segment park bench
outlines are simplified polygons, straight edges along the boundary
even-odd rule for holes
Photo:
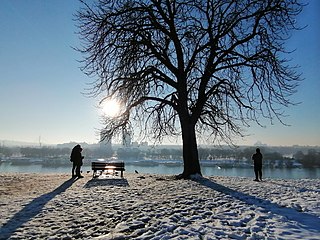
[[[114,174],[119,171],[121,172],[121,178],[123,178],[123,171],[125,171],[124,164],[124,162],[92,162],[93,178],[97,177],[103,173],[104,172],[110,173]],[[98,175],[97,176],[97,172],[98,170],[100,174]]]

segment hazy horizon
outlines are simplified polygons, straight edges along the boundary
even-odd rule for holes
[[[52,143],[46,143],[32,142],[15,140],[1,139],[0,140],[0,146],[26,146],[39,147],[54,146],[73,143],[79,144],[83,144],[84,143],[90,145],[100,144],[100,142],[89,142],[81,141],[83,142],[73,141],[66,142]],[[320,145],[301,145],[297,144],[291,145],[270,145],[262,143],[257,142],[251,145],[242,144],[236,145],[239,146],[246,146],[251,147],[255,146],[264,147],[311,147],[320,148]],[[182,146],[182,144],[174,143],[157,143],[159,144],[155,144],[155,146]],[[205,146],[216,146],[218,145],[212,144],[198,144],[198,147]],[[113,145],[122,145],[122,143],[118,142],[112,142]],[[148,142],[148,146],[153,146],[153,142],[151,142],[145,141]],[[221,144],[222,148],[223,147],[229,146],[226,144]],[[140,144],[140,142],[137,143]],[[132,141],[135,142],[137,141]]]

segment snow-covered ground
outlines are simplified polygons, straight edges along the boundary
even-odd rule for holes
[[[208,176],[192,180],[174,180],[173,176],[146,174],[124,174],[124,179],[116,177],[107,177],[94,180],[89,173],[83,178],[75,181],[65,174],[18,174],[9,173],[0,175],[0,239],[301,239],[320,239],[320,179],[282,180],[275,180],[267,179],[262,182],[254,182],[252,178]]]

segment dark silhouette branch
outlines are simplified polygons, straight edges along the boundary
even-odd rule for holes
[[[184,146],[185,174],[200,172],[197,153],[196,133],[232,144],[234,135],[242,135],[242,128],[249,126],[252,121],[261,124],[261,118],[268,118],[271,122],[275,119],[283,123],[284,108],[295,104],[291,98],[295,92],[300,80],[300,76],[285,57],[289,52],[283,44],[290,36],[292,30],[299,30],[295,19],[304,6],[297,0],[275,0],[253,1],[231,0],[222,1],[210,0],[203,1],[167,0],[131,1],[100,0],[96,3],[91,5],[85,3],[76,16],[82,45],[78,50],[84,55],[82,70],[87,74],[96,78],[91,90],[93,96],[113,97],[121,99],[126,109],[116,118],[106,119],[104,133],[108,135],[119,134],[127,125],[130,129],[134,124],[138,124],[144,134],[160,140],[165,136],[177,135],[181,134]]]

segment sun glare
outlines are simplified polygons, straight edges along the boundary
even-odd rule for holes
[[[117,100],[113,99],[109,99],[111,100],[106,100],[101,103],[101,109],[104,116],[109,117],[114,117],[118,115],[120,111],[120,104]]]

